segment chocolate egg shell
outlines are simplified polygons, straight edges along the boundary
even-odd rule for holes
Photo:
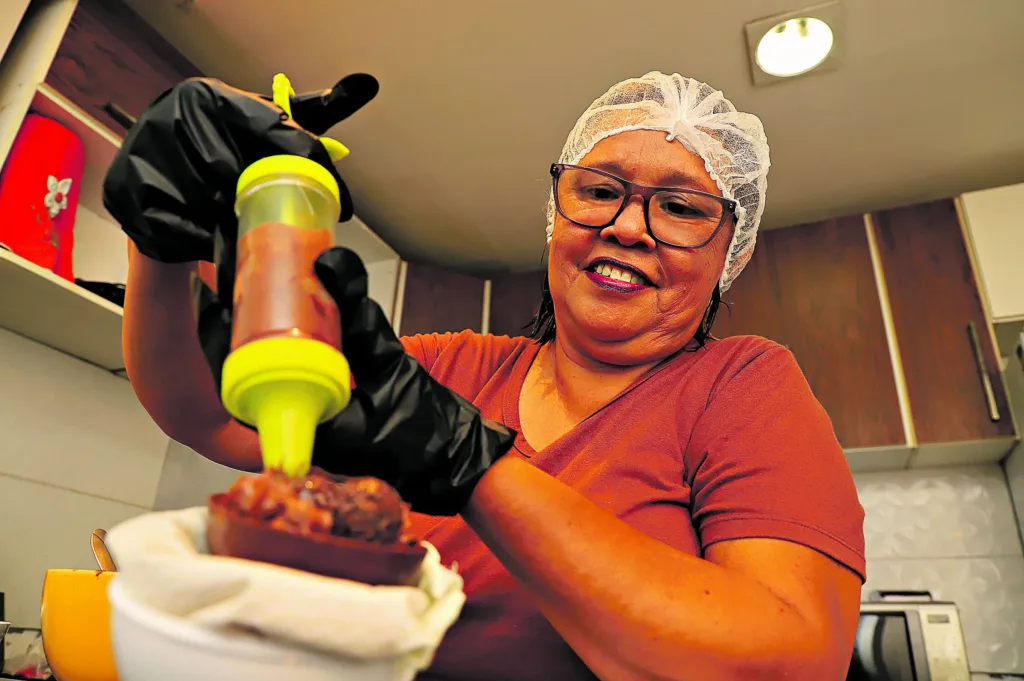
[[[208,507],[207,539],[211,554],[258,561],[301,570],[324,576],[345,579],[371,585],[410,586],[418,582],[422,562],[426,554],[426,548],[419,544],[401,543],[386,545],[322,534],[301,535],[274,529],[259,521],[243,517],[226,506],[227,496],[222,493],[211,497]]]

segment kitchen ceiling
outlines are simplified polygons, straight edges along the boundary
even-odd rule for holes
[[[739,108],[761,116],[773,154],[764,226],[770,228],[954,195],[962,192],[1024,181],[1024,3],[1020,0],[844,0],[845,38],[840,69],[765,87],[752,87],[743,28],[750,21],[807,6],[778,0],[736,0],[700,3],[596,0],[442,1],[403,0],[369,3],[305,0],[128,0],[129,4],[205,72],[244,88],[268,91],[273,73],[285,71],[299,91],[325,88],[349,72],[372,72],[381,82],[381,94],[367,108],[332,131],[353,151],[339,166],[355,197],[357,214],[405,257],[472,271],[538,269],[543,248],[544,212],[549,183],[547,170],[580,112],[613,82],[653,70],[683,73],[719,87]]]

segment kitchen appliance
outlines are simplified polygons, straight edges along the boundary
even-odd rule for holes
[[[958,609],[954,603],[933,601],[928,592],[872,592],[869,602],[862,603],[853,657],[846,681],[970,681],[970,673]]]
[[[39,679],[48,681],[54,679],[43,650],[41,629],[10,626],[3,643],[4,657],[0,678],[7,679],[30,680]]]

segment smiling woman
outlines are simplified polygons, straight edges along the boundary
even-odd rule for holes
[[[658,361],[676,352],[693,338],[704,316],[722,273],[726,250],[733,236],[735,201],[724,199],[700,159],[680,144],[668,142],[662,132],[635,129],[602,139],[582,160],[583,166],[555,165],[554,202],[557,212],[551,239],[548,279],[552,300],[564,333],[579,331],[583,337],[604,343],[605,361],[612,364],[632,364],[641,354],[644,362]],[[667,186],[670,181],[686,178],[686,186]],[[632,178],[628,182],[604,168]],[[619,344],[615,351],[608,344]]]
[[[719,299],[751,257],[765,196],[769,151],[759,119],[738,111],[715,89],[683,76],[653,73],[615,85],[581,116],[552,170],[547,277],[531,340],[464,333],[396,338],[379,307],[366,297],[366,274],[354,253],[331,249],[318,258],[315,272],[342,312],[342,344],[356,380],[351,407],[319,429],[312,463],[335,475],[374,475],[394,486],[413,508],[411,533],[425,538],[463,575],[468,599],[461,617],[443,642],[424,679],[504,680],[673,679],[688,681],[789,678],[840,681],[850,661],[864,570],[862,512],[848,467],[827,417],[788,350],[760,337],[713,339],[709,331]],[[255,436],[220,408],[191,320],[186,272],[133,252],[125,317],[128,370],[143,405],[175,438],[216,462],[241,468],[260,469]],[[213,327],[200,329],[209,348]]]

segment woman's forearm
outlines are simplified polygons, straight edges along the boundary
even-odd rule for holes
[[[255,446],[253,434],[233,422],[221,403],[198,339],[192,297],[192,278],[196,264],[164,264],[143,256],[131,242],[129,248],[129,269],[124,309],[123,346],[127,373],[139,400],[153,419],[168,436],[221,463],[241,468],[259,467],[258,453],[247,454]]]
[[[706,680],[800,678],[829,678],[836,661],[828,659],[834,647],[822,630],[765,586],[750,577],[678,551],[640,533],[558,481],[520,459],[509,456],[497,462],[479,483],[464,517],[517,580],[530,591],[551,623],[598,676],[607,679],[658,679]]]

